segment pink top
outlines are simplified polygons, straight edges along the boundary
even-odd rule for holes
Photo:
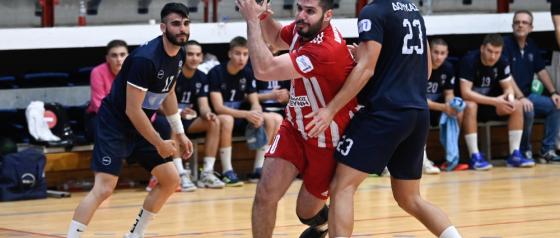
[[[103,63],[92,69],[90,77],[91,93],[91,98],[90,103],[87,109],[87,112],[93,112],[97,113],[101,104],[102,100],[108,95],[111,89],[112,84],[116,76],[111,72],[110,67],[108,63]]]

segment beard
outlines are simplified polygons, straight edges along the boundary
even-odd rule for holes
[[[186,37],[185,41],[179,41],[177,36],[172,34],[167,31],[165,33],[165,37],[173,44],[177,46],[184,46],[186,45],[189,38],[189,34],[188,33],[184,33],[184,34]]]
[[[304,32],[303,29],[299,28],[297,28],[297,33],[303,37],[305,39],[311,39],[315,37],[321,30],[322,24],[324,17],[325,16],[321,16],[321,19],[315,24],[307,24],[308,26],[308,28],[307,32]],[[303,22],[303,20],[300,20],[296,21],[296,28],[298,24],[306,24],[306,23]]]

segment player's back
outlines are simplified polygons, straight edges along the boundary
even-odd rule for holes
[[[381,44],[382,48],[377,63],[374,74],[360,94],[360,101],[371,110],[387,110],[405,108],[427,109],[426,94],[428,75],[428,63],[427,59],[428,49],[424,21],[417,7],[409,0],[375,0],[363,9],[359,17],[359,37],[362,42],[373,40]]]

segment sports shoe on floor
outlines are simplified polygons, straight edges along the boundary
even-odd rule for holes
[[[158,182],[155,176],[151,176],[151,177],[148,184],[146,188],[146,191],[149,192],[157,186]]]
[[[545,153],[542,155],[541,156],[543,159],[550,163],[560,163],[560,156],[558,156],[554,150],[549,150],[549,151]]]
[[[225,187],[225,183],[218,179],[214,173],[214,171],[205,171],[201,173],[200,178],[197,182],[198,187],[203,188],[221,188]]]
[[[532,167],[536,164],[535,163],[532,159],[528,159],[523,156],[519,150],[514,150],[512,154],[507,158],[506,162],[508,166],[513,167]]]
[[[248,179],[249,183],[258,183],[261,177],[261,174],[262,168],[258,168],[252,173],[248,174]]]
[[[471,163],[470,165],[472,169],[481,171],[482,170],[489,170],[494,166],[488,162],[483,156],[481,153],[473,153],[471,156]]]
[[[243,181],[242,183],[238,178],[236,173],[232,170],[229,170],[223,173],[222,181],[229,187],[239,187],[243,185]]]
[[[444,162],[444,163],[440,165],[440,169],[443,171],[448,171],[446,172],[455,171],[462,171],[470,169],[468,164],[460,163],[456,165],[453,169],[449,170],[448,167],[448,162]]]
[[[182,192],[192,192],[196,190],[197,189],[193,182],[191,181],[190,176],[186,173],[182,173],[184,174],[180,174],[180,178],[181,184],[180,183],[181,191]]]
[[[438,174],[441,172],[440,169],[433,165],[435,164],[427,158],[425,157],[423,160],[423,173],[428,174]]]

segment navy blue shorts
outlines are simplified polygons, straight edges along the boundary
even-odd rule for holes
[[[417,179],[421,178],[422,170],[423,152],[427,137],[429,128],[429,110],[407,109],[402,110],[372,111],[363,110],[359,111],[351,121],[342,139],[339,141],[335,155],[338,162],[346,165],[363,172],[373,174],[380,174],[387,166],[393,178],[400,179]]]
[[[162,158],[158,153],[156,148],[142,137],[136,130],[122,130],[124,126],[109,113],[101,109],[97,117],[96,136],[91,165],[93,171],[108,173],[117,176],[119,176],[124,160],[128,163],[138,163],[145,169],[150,172],[157,166],[162,164],[168,162],[170,158]]]

